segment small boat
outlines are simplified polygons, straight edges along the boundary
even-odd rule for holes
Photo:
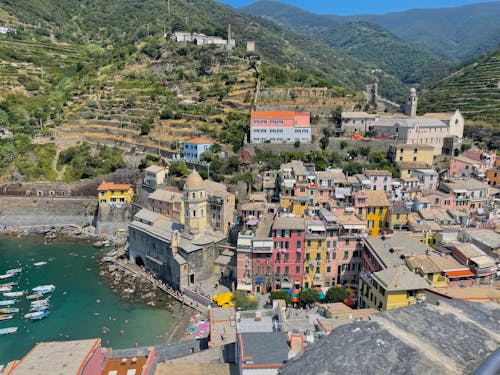
[[[3,300],[5,301],[0,301],[0,306],[8,306],[12,305],[16,303],[16,300]]]
[[[14,333],[17,331],[18,327],[8,327],[6,328],[0,329],[0,335],[2,335]]]
[[[9,282],[1,284],[0,283],[0,287],[17,286],[18,284],[18,282]]]
[[[0,288],[0,292],[8,292],[12,290],[12,286],[1,286]]]
[[[48,310],[50,307],[49,303],[44,305],[38,305],[30,307],[30,312],[40,312]]]
[[[6,274],[12,274],[14,275],[18,273],[22,272],[22,268],[14,268],[16,269],[11,269],[6,271]]]
[[[33,293],[35,294],[27,295],[26,297],[28,300],[37,299],[43,296],[43,293]]]
[[[24,318],[28,318],[32,320],[39,320],[49,315],[49,312],[47,311],[40,311],[36,312],[32,312],[24,315]]]
[[[14,314],[0,314],[0,321],[11,319],[13,318]]]
[[[2,279],[6,279],[14,276],[16,274],[3,274],[5,275],[0,275],[0,280]]]
[[[39,261],[41,262],[37,262],[32,265],[39,267],[40,266],[46,265],[48,263],[44,261]]]
[[[9,292],[3,293],[3,296],[8,297],[19,297],[24,295],[24,291],[19,291],[15,292]]]
[[[0,308],[0,313],[8,314],[15,313],[19,312],[19,308],[14,308],[10,307],[12,308]]]
[[[45,299],[40,300],[36,300],[29,303],[32,305],[35,305],[40,304],[49,303],[50,301],[51,296],[50,296]]]
[[[40,293],[44,294],[53,292],[56,288],[54,285],[41,285],[31,289],[36,293]]]

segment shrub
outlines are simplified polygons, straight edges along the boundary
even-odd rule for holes
[[[280,290],[278,290],[270,293],[270,299],[272,300],[281,299],[285,300],[287,304],[290,304],[292,300],[292,296],[288,293]]]
[[[348,294],[343,288],[337,287],[333,287],[329,288],[326,294],[326,298],[328,302],[340,302],[344,301],[345,298],[347,298]]]
[[[233,297],[233,301],[237,308],[241,310],[254,310],[257,308],[258,304],[257,300],[249,298],[249,296],[246,292],[240,291],[236,290],[238,291],[234,291],[232,297]]]

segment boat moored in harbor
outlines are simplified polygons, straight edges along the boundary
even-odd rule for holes
[[[18,327],[8,327],[6,328],[0,329],[0,335],[2,335],[14,333],[17,331]]]

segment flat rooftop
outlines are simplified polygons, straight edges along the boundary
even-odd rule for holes
[[[100,350],[101,339],[90,339],[88,340],[82,340],[39,343],[28,352],[10,374],[13,375],[32,375],[49,374],[53,375],[66,374],[78,374],[81,365],[86,361],[93,351]]]
[[[110,359],[105,362],[105,365],[101,375],[141,375],[143,367],[146,363],[148,357],[136,357],[134,362],[129,358],[116,358]]]

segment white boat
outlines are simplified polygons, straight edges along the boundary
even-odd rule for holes
[[[16,274],[3,274],[5,275],[0,275],[0,280],[2,279],[6,279],[14,276]]]
[[[44,305],[34,306],[30,307],[30,312],[42,312],[48,310],[50,306],[51,305],[48,304]]]
[[[24,291],[19,291],[15,292],[9,292],[3,293],[3,296],[8,297],[19,297],[24,295]]]
[[[18,282],[8,282],[6,283],[0,284],[0,287],[11,286],[11,287],[13,286],[17,286],[18,284]]]
[[[53,292],[56,288],[55,286],[50,284],[51,285],[41,285],[36,287],[31,290],[36,293],[42,293],[44,294]]]
[[[16,303],[16,300],[3,300],[5,301],[0,301],[0,306],[8,306],[12,305]]]
[[[0,288],[0,292],[8,292],[12,290],[12,286],[1,286]]]
[[[38,311],[36,312],[32,312],[24,315],[24,318],[28,319],[37,320],[41,319],[49,315],[48,311]]]
[[[34,306],[48,304],[50,303],[50,297],[42,300],[40,300],[33,301],[29,304],[32,306]]]
[[[15,313],[19,312],[19,308],[14,308],[10,307],[12,308],[0,308],[0,313],[9,314]]]
[[[42,266],[47,264],[47,262],[43,261],[39,261],[41,262],[37,262],[32,265],[39,267],[37,266]]]
[[[6,271],[6,274],[14,274],[14,275],[18,273],[22,272],[22,268],[14,268],[16,269],[11,269]]]
[[[17,331],[18,327],[9,327],[1,329],[0,330],[0,335],[8,334],[13,333],[15,333]]]

